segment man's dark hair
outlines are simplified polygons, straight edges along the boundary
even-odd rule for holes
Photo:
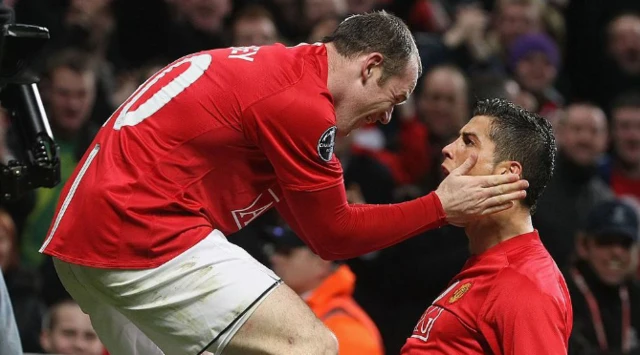
[[[404,22],[399,18],[384,11],[377,11],[369,13],[354,15],[341,22],[333,33],[322,40],[323,43],[333,43],[338,53],[346,58],[352,58],[360,54],[378,52],[384,56],[383,71],[380,81],[382,83],[390,77],[401,73],[406,67],[410,60],[416,59],[419,66],[419,75],[422,75],[422,67],[413,35]]]
[[[84,51],[76,49],[64,49],[53,54],[47,61],[44,76],[50,78],[57,69],[62,68],[66,68],[78,74],[83,74],[89,72],[96,72],[95,60],[90,54]]]
[[[623,93],[616,97],[614,99],[611,106],[611,113],[618,109],[625,108],[640,108],[640,91],[629,91]]]
[[[78,304],[72,299],[64,299],[60,301],[51,305],[45,313],[42,320],[42,330],[53,331],[58,323],[58,314],[60,310],[63,306],[69,305],[73,306]]]
[[[494,159],[495,163],[510,160],[519,162],[522,166],[522,178],[527,180],[529,184],[526,197],[523,203],[530,208],[531,214],[535,213],[536,202],[541,195],[553,174],[557,150],[552,127],[548,120],[504,99],[495,98],[478,102],[472,116],[487,116],[492,118],[489,136],[495,144],[495,152]]]

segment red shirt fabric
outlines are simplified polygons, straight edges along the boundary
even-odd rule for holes
[[[425,230],[443,225],[446,217],[435,193],[400,205],[372,206],[347,205],[340,162],[332,153],[337,128],[332,96],[327,87],[328,68],[326,47],[322,44],[304,44],[291,48],[279,44],[273,46],[231,48],[199,52],[177,60],[147,80],[106,122],[63,190],[54,219],[42,249],[44,253],[72,263],[102,268],[150,268],[159,266],[196,244],[215,228],[228,235],[241,229],[269,208],[276,207],[286,220],[316,253],[327,259],[350,258],[394,244]]]
[[[548,355],[567,354],[569,337],[572,329],[573,319],[571,300],[564,278],[540,240],[536,230],[505,241],[468,260],[460,273],[454,277],[448,288],[433,302],[420,319],[402,350],[402,355],[431,354],[543,354]]]

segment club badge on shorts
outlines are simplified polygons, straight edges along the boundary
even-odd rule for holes
[[[462,285],[455,291],[454,291],[453,295],[449,298],[448,303],[451,304],[456,302],[464,296],[470,289],[472,285],[472,283],[471,282],[467,282]]]
[[[332,126],[325,131],[321,136],[318,142],[317,149],[319,157],[324,161],[328,162],[332,159],[334,151],[335,142],[335,138],[337,129],[336,126]]]

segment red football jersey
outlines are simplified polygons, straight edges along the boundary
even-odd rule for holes
[[[328,68],[327,47],[323,44],[305,44],[290,48],[279,45],[231,48],[199,52],[177,60],[147,80],[105,123],[62,192],[57,211],[41,251],[65,261],[88,266],[114,268],[146,268],[159,266],[197,243],[215,228],[227,234],[237,231],[274,205],[312,249],[325,258],[349,258],[396,243],[422,231],[445,224],[445,214],[435,193],[397,206],[349,206],[346,201],[341,166],[333,154],[336,120],[332,96],[327,88]]]
[[[294,48],[277,46],[234,48],[197,53],[178,60],[153,76],[114,113],[98,134],[89,151],[61,195],[60,206],[49,233],[44,252],[69,262],[98,267],[152,267],[162,263],[196,243],[215,227],[225,233],[236,232],[280,199],[279,184],[291,189],[312,190],[342,183],[341,166],[328,147],[322,148],[322,137],[329,146],[335,133],[335,115],[331,97],[326,86],[327,69],[326,50],[323,45],[305,45]],[[279,150],[278,141],[296,140],[299,151]],[[279,182],[265,153],[271,158],[281,160]],[[290,112],[308,112],[307,116],[291,117]],[[280,125],[294,125],[295,129],[281,130]]]
[[[471,257],[446,290],[433,302],[420,319],[402,350],[402,355],[429,354],[543,354],[547,355],[566,354],[573,321],[571,300],[564,278],[540,241],[538,234],[534,231],[508,240],[493,247],[480,255]]]

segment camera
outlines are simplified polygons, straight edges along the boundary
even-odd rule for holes
[[[6,201],[16,200],[28,191],[40,187],[55,187],[60,181],[59,148],[54,140],[42,102],[37,85],[39,78],[30,71],[30,66],[49,39],[49,31],[43,27],[19,24],[6,24],[1,27],[0,36],[0,103],[7,111],[20,151],[14,152],[18,158],[11,160],[6,164],[0,163],[0,199]]]

